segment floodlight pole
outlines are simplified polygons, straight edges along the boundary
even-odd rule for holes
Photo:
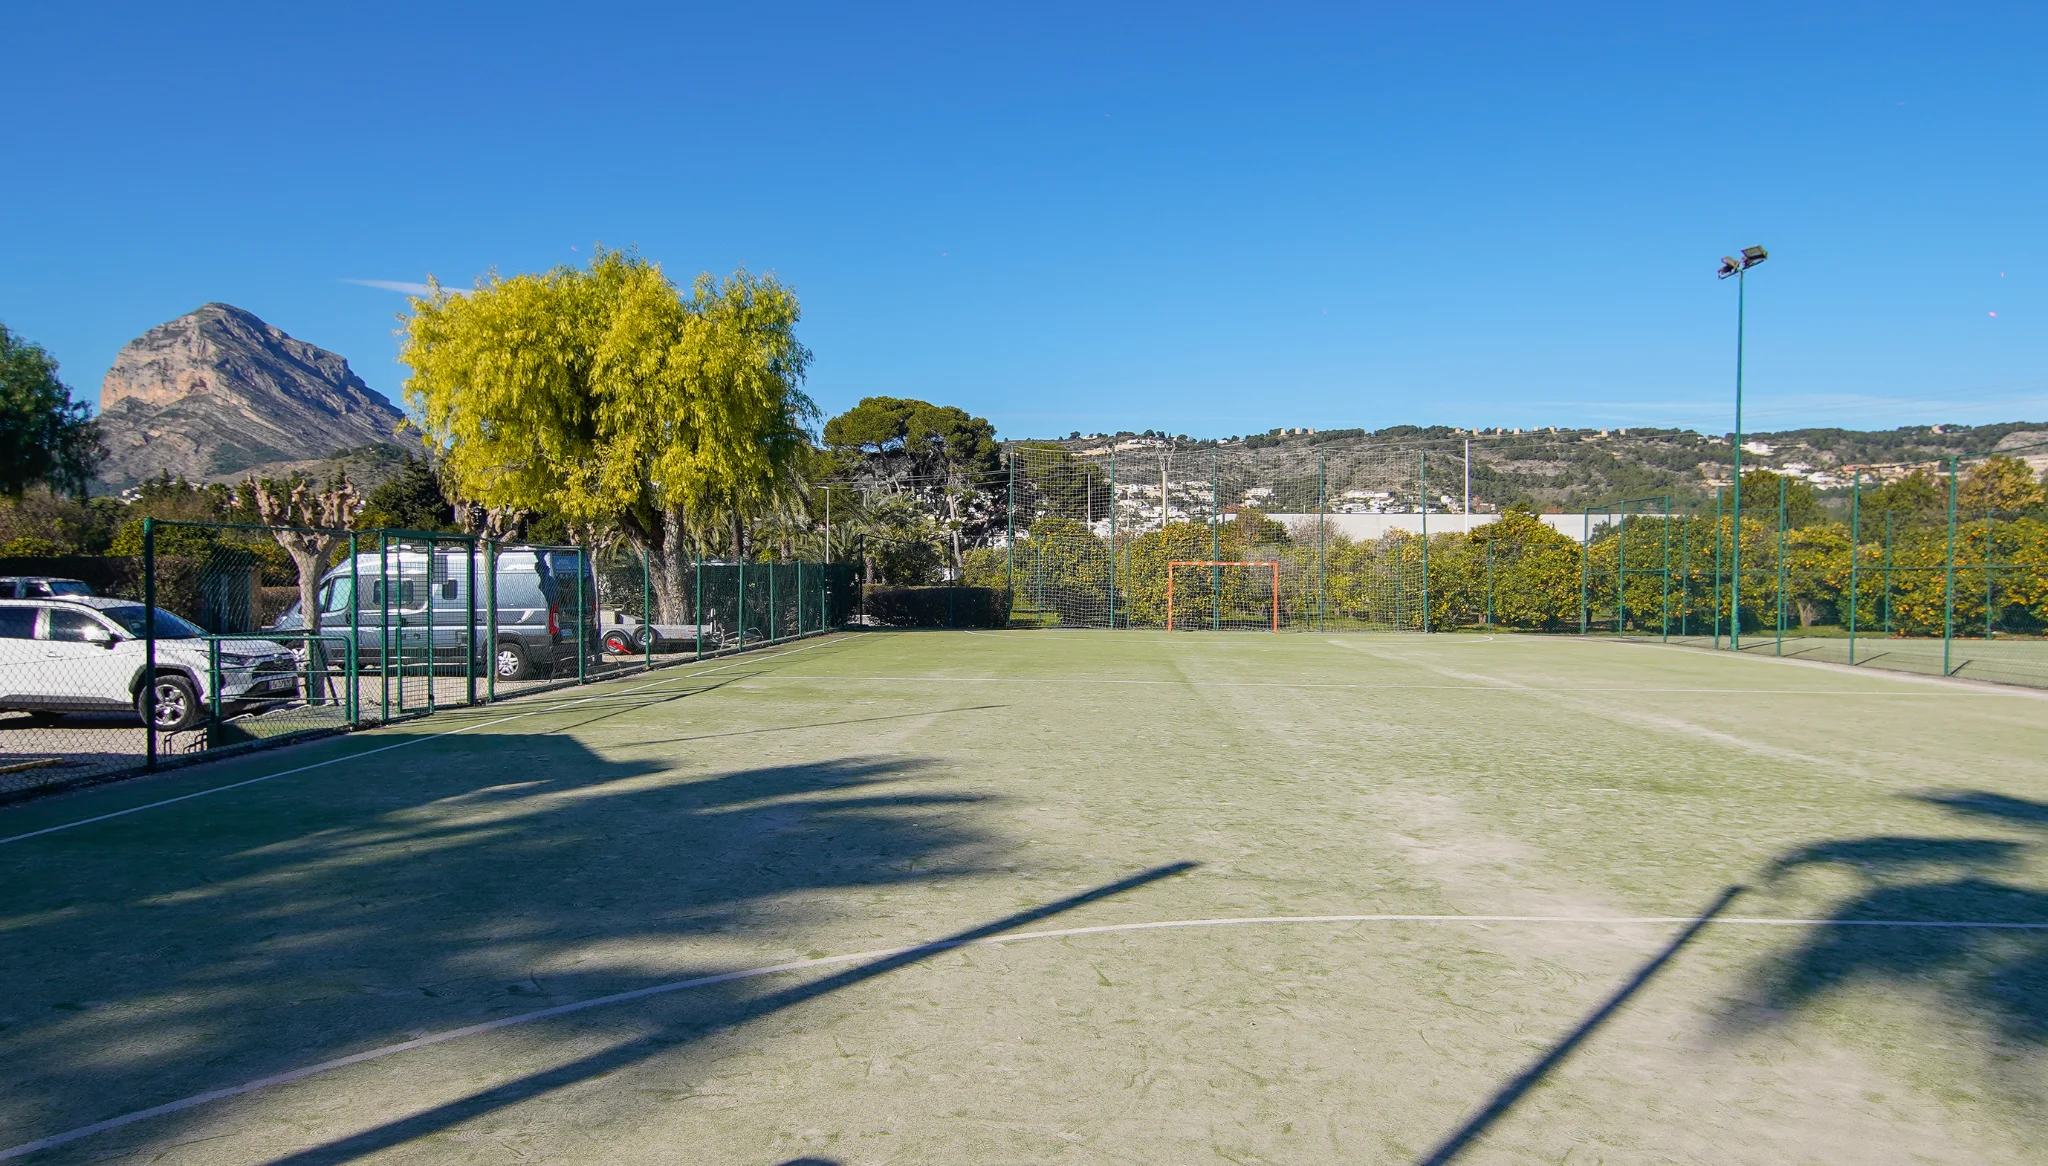
[[[1738,268],[1738,339],[1736,373],[1735,414],[1733,442],[1733,484],[1732,499],[1733,533],[1731,549],[1731,616],[1730,643],[1731,651],[1740,652],[1741,485],[1743,357],[1745,320],[1745,272]]]
[[[1735,424],[1733,439],[1733,526],[1731,573],[1731,650],[1740,652],[1741,482],[1743,365],[1746,304],[1746,270],[1768,258],[1768,253],[1760,245],[1741,249],[1740,258],[1725,257],[1717,275],[1724,279],[1732,275],[1738,279],[1738,333],[1736,377]]]

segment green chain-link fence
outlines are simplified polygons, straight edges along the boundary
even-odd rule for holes
[[[1790,479],[1771,474],[1745,495],[1739,522],[1727,487],[1682,501],[1670,493],[1580,507],[1575,513],[1468,513],[1469,460],[1447,451],[1396,451],[1337,464],[1305,452],[1291,462],[1248,459],[1217,447],[1178,449],[1160,441],[1090,455],[1044,444],[1012,447],[1000,482],[1007,518],[1001,546],[975,552],[968,578],[1011,588],[1013,626],[1166,628],[1170,601],[1174,629],[1449,631],[1487,629],[1611,636],[2048,687],[2048,500],[2036,475],[2048,446],[2026,446],[1922,467],[1848,468],[1848,489],[1828,496],[1826,513],[1794,512]],[[1902,478],[1928,495],[1917,507],[1898,504]]]
[[[11,564],[26,582],[19,598],[0,598],[0,799],[81,784],[231,750],[390,722],[786,641],[843,627],[858,596],[851,568],[841,564],[687,562],[670,566],[681,585],[667,585],[648,557],[628,550],[519,544],[439,532],[315,530],[147,520],[140,555],[130,560],[62,559],[45,574],[18,560]]]

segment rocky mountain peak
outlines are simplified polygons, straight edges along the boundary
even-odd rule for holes
[[[235,477],[273,464],[323,459],[342,449],[394,442],[404,414],[355,374],[342,356],[292,337],[246,310],[225,303],[211,303],[150,330],[123,347],[101,387],[101,422],[109,454],[100,476],[111,485],[124,485],[167,471],[196,480]]]

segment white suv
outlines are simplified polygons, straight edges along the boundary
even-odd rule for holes
[[[67,712],[133,709],[155,729],[170,731],[190,728],[205,718],[213,696],[209,684],[208,633],[162,608],[156,610],[156,682],[145,686],[144,606],[132,600],[80,596],[33,600],[0,600],[0,711],[25,711],[45,721]],[[227,640],[219,646],[220,699],[223,714],[290,701],[297,696],[297,660],[289,649],[268,640]]]

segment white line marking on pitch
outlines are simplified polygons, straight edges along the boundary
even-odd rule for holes
[[[1096,678],[953,676],[864,676],[783,674],[756,677],[751,680],[789,680],[846,682],[969,683],[1012,684],[1253,688],[1352,690],[1369,691],[1396,690],[1523,693],[1535,691],[1527,687],[1513,688],[1490,685],[1369,684],[1334,682],[1245,682]],[[1800,695],[1823,696],[1863,696],[1889,698],[1963,697],[1983,694],[1972,692],[1901,692],[1877,689],[1847,690],[1791,689],[1655,688],[1638,686],[1576,687],[1574,692],[1596,692],[1752,696]]]
[[[1500,916],[1372,914],[1201,919],[1103,925],[944,941],[795,961],[671,982],[571,1003],[432,1034],[176,1100],[0,1150],[1,1162],[146,1120],[417,1049],[609,1005],[708,986],[847,963],[940,952],[953,949],[1128,932],[1254,925],[1375,923],[1552,924],[1603,926],[1676,926],[1703,922],[1695,917]],[[1848,927],[2048,930],[2048,923],[1946,921],[1804,919],[1757,917],[1729,917],[1704,920],[1708,926]]]
[[[439,733],[398,742],[232,783],[0,839],[0,846],[169,805],[274,779],[378,754],[516,720],[572,707],[591,701],[633,693],[674,681],[705,676],[743,663],[754,664],[844,641],[833,639],[767,656],[744,658],[715,668],[662,679],[624,689],[598,693],[542,708],[463,726]]]

